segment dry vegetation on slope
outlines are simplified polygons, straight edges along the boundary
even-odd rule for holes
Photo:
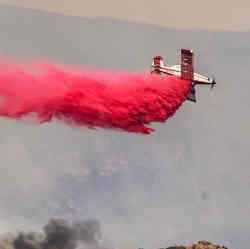
[[[223,246],[216,245],[210,242],[206,241],[199,241],[195,244],[194,244],[184,247],[186,246],[177,246],[165,248],[168,249],[229,249]]]

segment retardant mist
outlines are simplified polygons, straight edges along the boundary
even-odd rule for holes
[[[173,115],[180,106],[185,101],[189,90],[190,82],[171,76],[163,76],[153,75],[149,73],[140,73],[116,72],[109,70],[103,70],[91,69],[40,62],[19,63],[2,60],[0,63],[0,116],[17,119],[22,119],[26,117],[31,117],[38,123],[49,122],[54,118],[76,126],[86,126],[90,128],[100,127],[110,129],[115,129],[132,132],[148,134],[154,130],[146,125],[152,122],[163,122]]]

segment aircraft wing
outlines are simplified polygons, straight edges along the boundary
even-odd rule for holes
[[[181,78],[185,80],[193,80],[194,70],[193,55],[193,51],[191,50],[185,49],[181,49]]]

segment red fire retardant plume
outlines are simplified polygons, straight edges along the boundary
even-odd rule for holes
[[[0,61],[0,116],[17,119],[22,119],[27,116],[32,117],[40,123],[51,121],[53,117],[59,120],[78,126],[86,126],[90,128],[99,127],[148,134],[154,130],[146,125],[152,122],[163,122],[173,115],[180,105],[185,101],[191,83],[172,76],[164,76],[152,75],[149,73],[129,73],[76,68],[69,66],[60,66],[47,63],[34,62],[30,63],[17,63]]]

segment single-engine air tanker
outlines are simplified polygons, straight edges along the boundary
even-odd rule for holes
[[[176,65],[169,67],[165,66],[164,63],[163,58],[159,55],[153,58],[153,62],[152,65],[153,71],[152,69],[151,73],[158,74],[165,74],[177,76],[181,78],[182,79],[191,81],[191,86],[189,94],[188,93],[187,99],[191,101],[196,102],[196,95],[195,86],[198,85],[210,85],[212,89],[216,83],[215,80],[194,72],[194,55],[192,50],[185,49],[181,49],[181,65]]]

